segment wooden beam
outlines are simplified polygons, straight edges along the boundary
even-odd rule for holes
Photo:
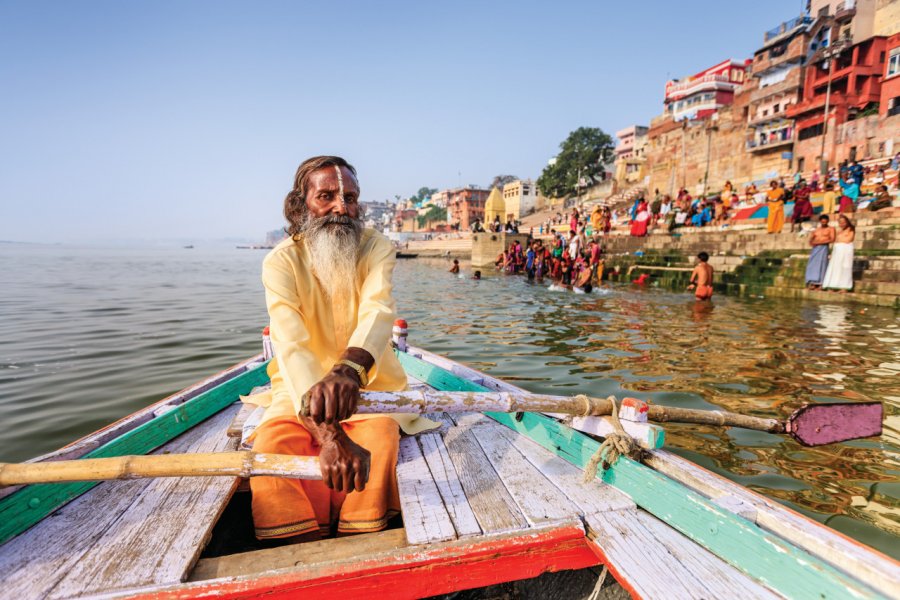
[[[125,433],[102,446],[85,454],[84,458],[98,458],[148,453],[235,402],[239,395],[248,393],[255,387],[269,381],[264,362],[257,366],[189,400]],[[26,530],[57,509],[95,486],[98,482],[82,482],[67,484],[43,484],[27,486],[0,501],[0,544]]]
[[[865,584],[852,578],[814,556],[779,537],[760,528],[652,469],[622,456],[613,467],[603,472],[602,480],[625,492],[641,507],[758,581],[788,597],[845,598],[876,598],[881,596]],[[599,448],[599,442],[548,417],[526,412],[521,419],[506,413],[487,413],[490,417],[529,438],[573,464],[583,468]],[[486,388],[430,364],[408,353],[398,353],[400,361],[408,373],[435,387],[452,391],[478,391]]]
[[[400,440],[398,460],[396,471],[404,526],[409,544],[419,544],[457,539],[456,533],[447,510],[415,437],[405,437]]]

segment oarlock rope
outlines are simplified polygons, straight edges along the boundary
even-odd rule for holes
[[[584,470],[584,482],[589,483],[596,477],[598,468],[602,462],[604,471],[615,463],[621,455],[636,457],[640,455],[640,449],[635,441],[624,429],[619,419],[617,403],[614,395],[607,398],[611,403],[611,421],[615,430],[606,437],[589,461]],[[585,396],[580,395],[579,397],[589,401]]]

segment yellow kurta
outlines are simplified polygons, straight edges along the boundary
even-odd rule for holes
[[[371,229],[365,229],[361,237],[356,279],[356,298],[345,299],[342,306],[334,306],[313,274],[306,245],[290,238],[282,242],[268,254],[263,263],[262,277],[270,321],[270,334],[278,364],[270,368],[272,379],[271,401],[264,396],[247,400],[268,407],[263,422],[279,417],[299,415],[302,396],[329,372],[347,347],[362,347],[375,358],[366,390],[397,391],[406,389],[407,377],[390,344],[395,312],[391,279],[396,260],[396,252],[387,238]],[[396,419],[405,432],[411,434],[440,426],[430,420],[409,414],[390,415]],[[351,420],[358,420],[382,415],[358,415]],[[336,327],[342,320],[347,327]]]

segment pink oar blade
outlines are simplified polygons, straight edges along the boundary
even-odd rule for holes
[[[833,403],[805,405],[792,414],[786,424],[786,432],[791,434],[797,441],[807,446],[816,446],[881,435],[882,431],[883,405],[879,402],[864,402],[860,403]]]

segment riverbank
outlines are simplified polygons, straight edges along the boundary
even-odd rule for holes
[[[612,281],[630,281],[636,274],[647,273],[654,284],[675,290],[685,289],[696,254],[704,250],[711,256],[710,263],[716,270],[714,288],[720,293],[732,295],[795,298],[900,308],[900,208],[854,215],[857,226],[854,267],[854,290],[850,293],[807,290],[805,282],[805,269],[809,254],[808,236],[786,231],[779,234],[767,234],[761,226],[753,229],[752,225],[741,230],[680,228],[674,235],[657,230],[642,239],[622,234],[610,236],[605,243],[607,254],[607,278]]]

